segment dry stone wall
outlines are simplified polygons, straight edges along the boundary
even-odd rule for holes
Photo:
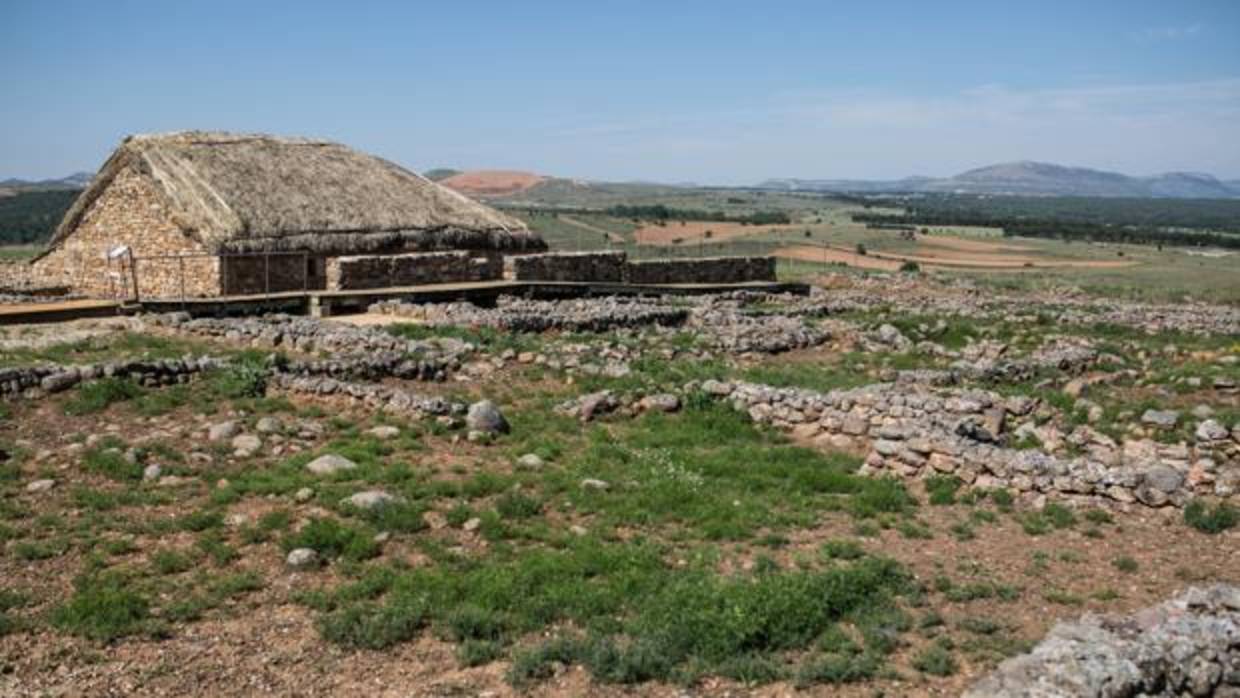
[[[504,261],[504,276],[509,279],[521,281],[623,282],[626,258],[625,252],[582,252],[578,253],[554,253],[507,256]]]
[[[368,255],[328,258],[326,265],[326,287],[330,290],[356,290],[429,284],[496,280],[502,277],[502,257],[496,254],[481,255],[466,251],[452,251],[390,255]]]
[[[1030,653],[1009,659],[963,694],[967,698],[1014,698],[1032,696],[1078,696],[1082,698],[1107,698],[1121,696],[1173,697],[1186,696],[1240,696],[1240,587],[1220,583],[1210,587],[1193,587],[1164,603],[1127,616],[1105,616],[1088,614],[1076,621],[1058,623]]]
[[[127,169],[120,172],[99,198],[89,208],[75,232],[49,253],[34,263],[34,275],[41,284],[67,286],[74,292],[93,297],[132,297],[132,274],[121,273],[118,263],[107,259],[108,250],[127,244],[137,260],[138,295],[148,298],[174,298],[180,296],[183,278],[186,296],[217,296],[220,292],[218,259],[210,256],[193,256],[180,260],[158,260],[152,258],[169,255],[202,255],[206,249],[175,223],[164,199],[151,184],[133,171]]]
[[[790,430],[799,437],[835,449],[846,449],[866,453],[863,472],[915,478],[948,473],[975,487],[1001,487],[1034,496],[1050,494],[1062,498],[1103,499],[1124,504],[1139,502],[1148,506],[1181,505],[1197,495],[1231,498],[1240,493],[1240,429],[1200,430],[1195,443],[1167,445],[1135,440],[1121,445],[1086,428],[1077,437],[1083,456],[1059,457],[1035,448],[1011,448],[1003,437],[1011,422],[1031,421],[1037,402],[1024,396],[1007,397],[985,390],[931,388],[904,384],[879,384],[825,393],[793,388],[775,388],[761,384],[708,381],[701,386],[706,392],[729,402],[758,422]]]
[[[177,359],[122,361],[76,366],[53,365],[0,369],[0,397],[14,397],[38,391],[45,393],[55,393],[70,389],[80,383],[107,377],[127,378],[147,386],[167,385],[187,381],[192,375],[224,366],[224,362],[206,356]]]
[[[716,257],[706,258],[666,260],[628,261],[624,268],[624,282],[634,284],[721,284],[776,280],[776,263],[774,257]]]

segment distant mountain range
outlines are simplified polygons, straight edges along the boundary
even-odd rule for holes
[[[949,178],[910,177],[897,180],[839,180],[771,179],[759,184],[758,188],[775,190],[853,192],[865,193],[888,192],[903,192],[997,194],[1044,196],[1052,195],[1077,196],[1172,198],[1240,198],[1240,180],[1222,181],[1208,174],[1176,172],[1147,177],[1134,177],[1118,173],[1038,162],[1024,161],[994,165],[971,170]]]
[[[94,177],[93,173],[83,172],[78,172],[63,178],[32,181],[14,178],[0,180],[0,187],[17,190],[79,189],[86,187]]]

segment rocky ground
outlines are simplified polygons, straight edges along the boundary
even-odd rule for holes
[[[828,279],[809,297],[742,294],[684,299],[503,300],[495,307],[382,305],[371,310],[409,321],[373,328],[304,318],[193,319],[175,314],[12,331],[0,342],[0,543],[0,694],[475,694],[934,695],[1016,695],[1051,673],[1064,678],[1055,690],[1097,695],[1118,680],[1148,694],[1203,695],[1237,685],[1235,587],[1240,581],[1240,316],[1232,307],[1107,304],[1063,294],[1014,299],[910,279]],[[1093,663],[1060,669],[1074,642],[1094,647]]]

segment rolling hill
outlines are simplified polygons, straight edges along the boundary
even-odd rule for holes
[[[1235,182],[1223,182],[1208,174],[1176,172],[1147,177],[1135,177],[1113,172],[1028,161],[983,166],[948,178],[911,177],[898,180],[833,180],[771,179],[757,186],[763,189],[813,191],[868,192],[921,192],[1066,196],[1139,197],[1146,198],[1240,198],[1240,189]]]

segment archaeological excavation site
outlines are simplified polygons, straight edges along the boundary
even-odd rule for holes
[[[323,140],[192,131],[127,137],[72,202],[46,245],[28,260],[0,265],[0,695],[242,695],[859,696],[1240,696],[1240,306],[1207,299],[1108,296],[1063,283],[1005,283],[876,252],[891,230],[848,228],[869,242],[846,254],[888,266],[848,267],[815,243],[829,211],[792,209],[787,219],[695,209],[700,220],[631,221],[646,210],[506,201],[481,202],[386,160]],[[921,230],[900,235],[969,254],[994,242]],[[766,247],[736,243],[749,234],[778,236]],[[1091,274],[1137,273],[1113,264]]]

